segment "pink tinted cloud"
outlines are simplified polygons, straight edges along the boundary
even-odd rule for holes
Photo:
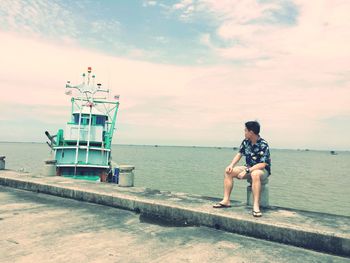
[[[309,135],[317,136],[311,141],[321,148],[324,135],[315,132],[321,125],[318,120],[328,117],[349,115],[348,99],[350,95],[349,83],[338,73],[348,68],[348,60],[339,58],[328,60],[323,57],[313,58],[295,55],[291,55],[286,59],[282,57],[253,65],[229,65],[201,67],[162,65],[112,57],[80,48],[74,45],[57,45],[45,42],[40,39],[30,39],[1,32],[0,37],[6,40],[0,52],[3,62],[0,66],[1,78],[4,85],[0,86],[2,107],[16,107],[20,105],[12,117],[30,119],[36,111],[35,118],[48,125],[53,123],[52,115],[60,121],[68,117],[69,111],[59,111],[64,107],[69,108],[69,98],[64,93],[65,80],[70,80],[74,83],[80,82],[80,75],[87,66],[92,66],[99,80],[116,94],[121,94],[121,105],[118,119],[120,130],[117,137],[119,142],[139,142],[176,141],[180,144],[213,144],[217,143],[229,145],[239,143],[242,138],[242,126],[245,120],[257,119],[262,122],[264,132],[275,146],[288,147],[307,145]],[[37,104],[43,111],[48,111],[54,114],[41,114]],[[6,120],[3,109],[0,118]],[[3,133],[1,140],[7,140]],[[27,111],[32,107],[35,111]],[[45,130],[46,126],[39,129]]]

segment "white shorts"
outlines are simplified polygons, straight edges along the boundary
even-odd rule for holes
[[[269,180],[268,179],[269,174],[267,170],[265,169],[263,169],[263,173],[264,172],[260,179],[261,179],[261,182],[265,182]],[[251,176],[251,173],[247,174],[241,179],[246,179],[250,184],[252,180]],[[238,167],[234,167],[240,169],[242,171],[243,171],[248,167],[244,166],[236,166]]]

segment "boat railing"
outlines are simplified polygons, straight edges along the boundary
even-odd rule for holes
[[[80,140],[85,141],[102,142],[103,140],[103,126],[92,126],[90,127],[90,131],[85,127],[80,127],[76,124],[66,124],[65,135],[65,140],[78,140],[78,136],[80,135]]]

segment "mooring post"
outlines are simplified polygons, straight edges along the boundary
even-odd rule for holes
[[[4,170],[5,168],[5,158],[7,157],[3,156],[0,156],[0,170]]]
[[[45,160],[44,163],[45,161],[44,170],[44,175],[49,176],[55,176],[56,174],[56,160],[48,159],[50,160]]]
[[[134,175],[133,171],[135,168],[135,166],[129,165],[120,165],[119,168],[119,186],[126,187],[130,187],[134,186]]]

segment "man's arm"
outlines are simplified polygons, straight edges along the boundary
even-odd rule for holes
[[[239,162],[242,156],[242,154],[241,153],[237,153],[233,159],[230,165],[232,168]]]
[[[232,171],[234,166],[238,163],[242,156],[242,154],[241,153],[237,153],[230,164],[230,165],[227,166],[226,171],[227,173],[231,173]]]
[[[261,170],[265,169],[265,168],[267,165],[267,163],[259,163],[249,168],[250,173],[251,172],[255,170]]]

